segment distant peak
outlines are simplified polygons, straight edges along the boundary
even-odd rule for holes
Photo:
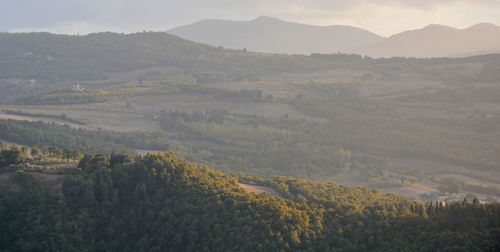
[[[253,22],[277,22],[277,21],[281,22],[282,21],[276,18],[265,16],[260,16],[256,18],[250,21]]]
[[[494,24],[490,23],[479,23],[474,25],[473,25],[465,29],[466,30],[473,29],[490,28],[495,28],[499,27]]]
[[[437,24],[430,24],[428,25],[421,30],[458,30],[452,27],[438,24]]]

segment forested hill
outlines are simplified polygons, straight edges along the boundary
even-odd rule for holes
[[[62,80],[81,80],[104,79],[112,72],[126,72],[137,70],[155,68],[169,68],[161,71],[175,71],[192,73],[207,72],[220,72],[227,74],[229,78],[254,78],[262,73],[285,71],[304,71],[321,69],[332,66],[332,60],[314,58],[306,56],[266,55],[233,50],[229,50],[196,43],[162,32],[146,32],[130,34],[123,34],[107,32],[87,35],[83,36],[59,35],[47,33],[0,33],[0,79],[16,78],[23,79],[39,79],[55,81]]]
[[[397,196],[362,187],[347,187],[332,183],[314,183],[309,181],[283,177],[268,179],[249,177],[235,177],[185,162],[171,153],[138,156],[133,162],[122,156],[111,156],[109,161],[101,155],[84,157],[79,165],[82,169],[80,174],[67,177],[62,188],[63,197],[54,195],[30,177],[29,173],[18,171],[12,175],[12,179],[21,185],[23,189],[0,198],[0,250],[5,251],[230,251],[447,251],[497,251],[500,247],[500,204],[479,204],[477,200],[444,206],[419,203]],[[274,188],[284,199],[263,194],[259,195],[247,192],[238,186],[238,179],[244,183],[254,183]]]
[[[244,80],[256,80],[267,74],[274,73],[310,72],[338,68],[370,69],[382,72],[395,70],[415,72],[423,71],[434,64],[446,62],[459,64],[478,61],[489,63],[496,62],[498,55],[479,56],[470,58],[448,59],[408,59],[404,58],[374,59],[358,55],[336,54],[327,55],[315,54],[308,56],[303,55],[265,54],[219,48],[193,42],[162,32],[147,32],[128,34],[107,32],[81,36],[44,33],[0,33],[0,79],[42,80],[46,82],[54,82],[94,80],[103,80],[112,78],[116,73],[132,73],[121,78],[138,81],[142,78],[148,78],[157,73],[171,76],[188,75],[204,81],[208,75],[211,81]]]
[[[115,33],[99,33],[82,36],[59,35],[47,33],[1,33],[0,38],[0,64],[2,65],[0,75],[4,78],[19,78],[31,76],[35,79],[67,78],[71,79],[104,78],[104,72],[121,72],[161,65],[175,64],[181,67],[185,64],[195,59],[203,52],[213,52],[217,49],[191,42],[163,33],[139,33],[127,35]]]

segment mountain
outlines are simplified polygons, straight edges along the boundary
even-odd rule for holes
[[[407,31],[385,38],[379,36],[369,31],[349,26],[336,25],[332,26],[317,26],[288,22],[268,17],[259,17],[249,21],[205,20],[192,24],[175,28],[167,32],[186,39],[215,46],[221,46],[236,49],[244,49],[260,52],[300,54],[321,53],[334,53],[338,52],[363,54],[373,57],[461,57],[484,54],[500,53],[500,27],[487,23],[481,23],[464,29],[460,29],[436,24],[432,24],[418,30]]]
[[[333,53],[362,44],[380,41],[382,37],[368,31],[354,27],[337,25],[331,26],[318,26],[287,22],[277,19],[263,16],[249,21],[209,20],[205,20],[192,24],[175,28],[167,32],[186,39],[215,46],[221,46],[236,49],[241,49],[245,48],[250,51],[276,53],[288,53],[292,54],[297,53],[303,54],[318,53]]]
[[[109,159],[104,155],[86,156],[78,163],[81,170],[74,174],[41,174],[22,170],[0,173],[0,189],[8,189],[0,199],[0,251],[437,251],[499,251],[500,203],[480,204],[477,200],[448,204],[426,204],[361,186],[355,187],[342,186],[333,182],[319,183],[287,177],[262,178],[228,175],[186,162],[170,152],[129,158],[122,154],[112,155]],[[256,188],[250,184],[256,184],[280,197],[250,192],[247,188]],[[9,155],[13,151],[3,150],[0,157]]]
[[[500,52],[500,27],[486,23],[482,23],[463,29],[456,29],[451,27],[433,24],[418,30],[407,31],[392,36],[386,39],[356,47],[354,52],[375,57],[455,57],[494,53]]]

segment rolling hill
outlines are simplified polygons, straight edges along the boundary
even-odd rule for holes
[[[146,32],[126,34],[106,32],[79,36],[62,35],[47,33],[0,33],[0,79],[48,80],[52,81],[75,80],[86,80],[107,79],[110,73],[121,73],[147,69],[162,70],[181,73],[221,74],[233,79],[256,79],[260,74],[288,71],[299,72],[326,69],[344,61],[346,57],[355,60],[362,58],[351,56],[341,57],[337,60],[310,57],[302,55],[273,55],[245,52],[241,50],[228,50],[193,42],[162,32]]]
[[[382,37],[368,31],[354,27],[337,25],[331,26],[318,26],[287,22],[277,19],[263,16],[249,21],[209,20],[204,20],[193,24],[175,28],[167,32],[186,39],[215,46],[221,46],[236,49],[241,49],[245,48],[250,51],[276,53],[304,54],[317,53],[333,53],[365,43],[373,43],[382,40]]]

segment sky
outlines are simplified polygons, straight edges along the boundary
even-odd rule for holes
[[[350,25],[369,30],[383,36],[389,36],[407,30],[419,29],[429,24],[440,24],[460,28],[465,28],[472,25],[485,22],[500,25],[500,0],[333,0],[0,0],[0,32],[20,32],[43,31],[66,34],[84,34],[103,31],[123,32],[127,33],[143,31],[167,31],[168,29],[206,19],[250,20],[259,16],[268,16],[288,21],[317,25]]]

